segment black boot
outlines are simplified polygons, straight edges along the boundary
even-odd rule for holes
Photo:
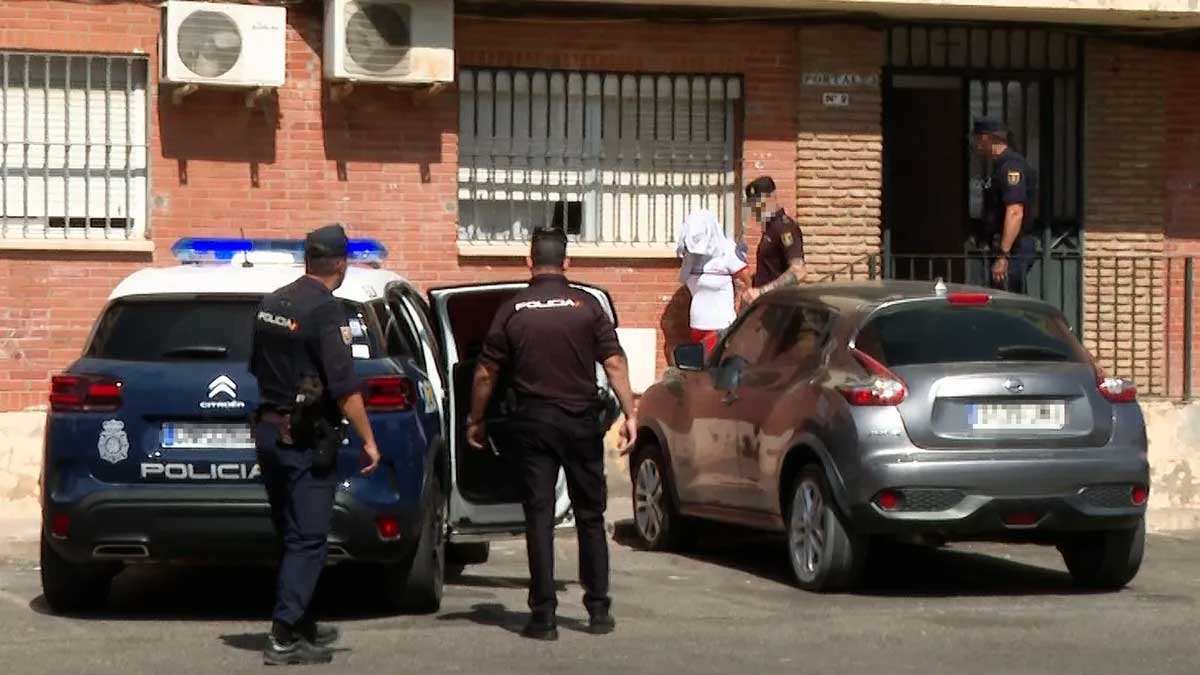
[[[295,632],[315,646],[324,647],[332,645],[340,639],[340,630],[336,625],[321,624],[309,617],[306,617],[295,625]]]
[[[616,623],[612,615],[607,612],[603,612],[605,613],[592,615],[589,620],[588,632],[594,635],[603,635],[612,633],[615,629]]]
[[[329,648],[315,646],[291,627],[277,620],[273,626],[268,642],[263,654],[263,664],[268,665],[305,665],[326,664],[331,662],[333,653]]]
[[[553,616],[547,617],[534,615],[530,620],[522,631],[520,636],[531,639],[546,641],[554,641],[558,640],[558,635],[555,618]]]

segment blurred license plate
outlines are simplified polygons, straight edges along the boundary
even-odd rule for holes
[[[221,423],[163,423],[161,435],[162,448],[185,449],[242,449],[255,448],[249,424]]]
[[[972,429],[993,430],[1034,429],[1061,429],[1065,426],[1066,406],[1061,402],[1038,402],[1034,403],[1016,403],[972,404],[968,406],[968,419]]]

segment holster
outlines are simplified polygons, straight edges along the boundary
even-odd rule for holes
[[[320,472],[327,471],[335,466],[337,453],[344,440],[344,431],[341,425],[331,422],[325,413],[323,405],[323,386],[319,378],[313,374],[301,378],[295,398],[295,405],[292,409],[288,419],[291,436],[295,445],[312,449],[313,453],[312,465],[314,470]]]

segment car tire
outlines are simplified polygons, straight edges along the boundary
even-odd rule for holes
[[[48,606],[55,614],[69,614],[103,609],[107,603],[112,580],[120,570],[120,566],[101,566],[71,563],[55,551],[43,532],[40,544],[40,571],[43,595]]]
[[[786,514],[788,557],[798,584],[803,589],[816,592],[835,592],[849,589],[857,584],[861,576],[866,558],[867,541],[864,537],[854,535],[833,500],[823,473],[817,465],[808,465],[801,470],[789,486]]]
[[[439,482],[434,482],[435,486],[423,524],[420,539],[408,563],[389,567],[385,571],[385,584],[389,598],[394,608],[405,613],[428,614],[437,612],[441,606],[446,573],[445,542],[446,503]]]
[[[631,475],[633,483],[632,497],[635,529],[645,548],[652,551],[680,551],[689,547],[694,541],[693,530],[690,523],[680,514],[674,498],[674,491],[663,453],[656,444],[647,444],[637,451],[633,459]]]
[[[1089,588],[1117,590],[1127,585],[1138,573],[1144,555],[1145,523],[1142,517],[1135,528],[1088,534],[1065,543],[1058,547],[1068,570],[1077,585]]]

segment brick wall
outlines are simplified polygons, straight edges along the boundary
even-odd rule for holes
[[[805,235],[806,259],[816,276],[829,274],[880,250],[882,171],[882,106],[881,87],[842,88],[825,86],[804,86],[798,82],[797,121],[796,217]],[[799,31],[799,72],[849,73],[880,76],[884,60],[885,32],[862,27],[806,27]],[[824,107],[822,95],[829,91],[849,94],[849,107]]]
[[[1168,272],[1169,282],[1167,316],[1168,343],[1167,347],[1168,371],[1171,375],[1169,390],[1170,396],[1182,396],[1184,388],[1185,257],[1193,257],[1193,266],[1200,261],[1200,114],[1200,55],[1193,52],[1176,52],[1168,55],[1168,65],[1166,69],[1166,131],[1170,150],[1166,157],[1166,185],[1165,222],[1167,238],[1164,249],[1172,258]],[[1193,362],[1191,375],[1192,393],[1200,393],[1200,331],[1194,328],[1200,316],[1194,303],[1200,298],[1200,280],[1194,271],[1191,293],[1193,305]]]
[[[1086,56],[1085,231],[1084,333],[1086,345],[1109,372],[1134,377],[1145,392],[1164,393],[1166,385],[1165,336],[1165,288],[1167,271],[1161,257],[1164,249],[1165,159],[1167,153],[1164,52],[1096,40],[1088,43]]]
[[[322,18],[314,6],[289,7],[288,82],[275,99],[256,109],[246,109],[239,94],[199,91],[175,107],[157,88],[158,7],[129,4],[86,4],[27,0],[0,3],[0,48],[86,52],[143,53],[151,55],[151,222],[154,254],[0,251],[0,402],[0,411],[42,405],[49,376],[75,358],[105,297],[121,277],[146,264],[170,264],[169,245],[183,235],[297,236],[321,223],[339,219],[351,223],[353,235],[380,237],[392,252],[390,265],[423,286],[524,276],[521,260],[460,258],[456,246],[457,99],[453,87],[437,95],[362,87],[342,103],[331,102],[321,77]],[[745,77],[744,172],[774,174],[785,200],[794,199],[796,42],[794,29],[763,24],[703,24],[593,21],[549,22],[460,19],[456,28],[459,64],[669,72],[742,73]],[[625,326],[659,328],[660,366],[671,343],[686,335],[687,292],[679,293],[675,260],[577,260],[573,276],[609,287]]]

